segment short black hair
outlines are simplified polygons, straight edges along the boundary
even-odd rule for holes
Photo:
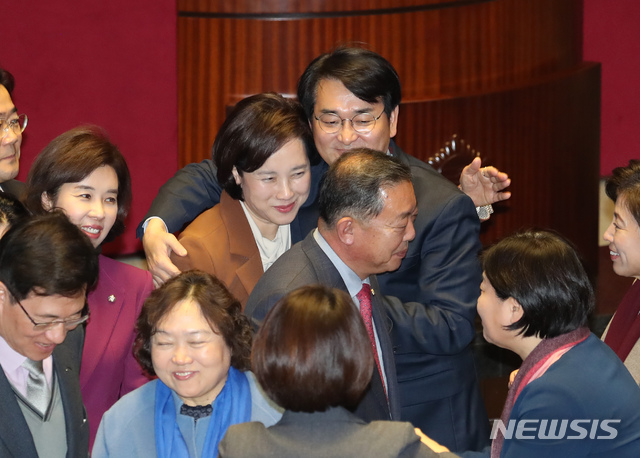
[[[316,101],[318,84],[323,80],[331,79],[340,81],[346,88],[360,99],[368,103],[376,103],[381,101],[384,105],[384,110],[387,116],[401,103],[401,86],[399,76],[391,64],[382,56],[372,51],[363,48],[353,47],[340,47],[329,53],[323,54],[312,61],[302,75],[299,81],[297,91],[298,98],[301,102],[308,120],[312,120]]]
[[[535,336],[542,338],[552,338],[587,325],[589,316],[593,312],[595,302],[593,289],[583,265],[574,247],[564,238],[553,232],[541,230],[528,230],[505,238],[482,253],[482,265],[485,276],[495,290],[498,297],[503,300],[513,297],[523,308],[522,318],[506,328],[519,331],[524,337]]]
[[[374,365],[373,350],[362,319],[352,300],[345,292],[320,285],[310,285],[294,290],[281,299],[268,313],[255,338],[252,354],[252,368],[258,381],[269,397],[286,410],[308,412],[323,411],[332,406],[356,407],[371,379]]]
[[[12,74],[7,70],[0,67],[0,85],[4,86],[11,97],[13,91],[15,86],[15,80]]]
[[[19,220],[29,215],[28,211],[21,201],[14,196],[10,194],[0,191],[0,224],[6,224],[10,226]]]
[[[350,216],[361,221],[367,221],[379,215],[384,208],[385,200],[381,192],[385,187],[392,187],[402,182],[411,182],[410,168],[397,159],[384,153],[366,148],[357,148],[342,155],[331,165],[323,178],[320,188],[318,202],[321,220],[326,224],[328,228],[333,228],[340,218]]]
[[[48,214],[24,218],[15,222],[0,240],[0,278],[15,300],[21,301],[32,293],[41,296],[59,295],[69,297],[73,297],[92,288],[97,282],[99,270],[98,254],[88,238],[61,212],[55,211]]]
[[[199,305],[202,314],[210,325],[212,330],[222,336],[231,353],[231,365],[242,372],[250,368],[250,356],[252,337],[252,329],[248,319],[242,312],[241,305],[232,295],[221,281],[207,273],[190,269],[169,280],[160,287],[152,292],[145,302],[136,324],[137,335],[134,344],[134,354],[143,369],[152,376],[156,375],[153,367],[151,353],[151,337],[156,333],[158,324],[180,302],[186,299],[191,299]]]
[[[628,166],[622,167],[618,167],[613,170],[612,175],[606,182],[605,189],[607,196],[615,202],[620,197],[622,197],[624,204],[636,221],[637,224],[640,225],[640,160],[629,160]]]
[[[316,154],[310,127],[298,102],[275,93],[264,93],[248,97],[238,102],[224,122],[215,138],[212,153],[214,162],[217,168],[217,179],[223,189],[235,200],[243,200],[242,189],[235,181],[232,171],[235,166],[239,174],[253,172],[260,168],[271,156],[292,140],[300,139],[311,162],[317,162]]]

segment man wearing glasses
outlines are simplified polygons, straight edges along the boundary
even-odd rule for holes
[[[79,372],[84,336],[83,324],[89,317],[85,294],[96,283],[98,275],[98,258],[87,237],[61,213],[51,213],[18,221],[5,234],[0,241],[0,367],[0,456],[23,458],[81,456],[88,456],[89,429],[79,387]]]
[[[17,197],[20,196],[24,188],[24,184],[14,179],[18,175],[19,167],[20,149],[22,138],[22,133],[26,127],[28,120],[26,114],[18,115],[17,110],[12,101],[11,96],[14,86],[14,77],[7,71],[0,67],[0,190],[7,192]]]
[[[491,167],[480,170],[479,160],[464,171],[461,177],[463,190],[472,196],[474,202],[427,164],[403,152],[392,139],[396,135],[401,95],[399,76],[389,62],[381,56],[366,49],[344,47],[318,57],[307,67],[298,84],[298,96],[312,128],[316,149],[323,160],[311,166],[312,184],[308,200],[301,208],[291,227],[292,242],[302,240],[318,223],[317,189],[320,179],[330,165],[345,152],[360,147],[386,152],[410,167],[418,208],[415,224],[416,236],[398,270],[378,276],[382,293],[399,298],[403,303],[416,302],[424,305],[407,313],[394,313],[405,308],[397,300],[388,309],[393,325],[391,331],[401,403],[401,420],[412,422],[429,436],[454,451],[482,449],[489,441],[489,423],[479,389],[471,347],[475,334],[474,324],[481,274],[477,256],[481,246],[478,238],[480,223],[474,205],[482,206],[508,198],[510,194],[502,191],[510,183],[506,175]],[[220,192],[215,168],[210,160],[184,167],[162,187],[147,216],[162,218],[148,219],[142,242],[155,282],[160,283],[179,271],[165,258],[171,249],[180,255],[186,251],[168,231],[176,231],[204,210],[217,203]],[[142,238],[142,223],[137,235]]]

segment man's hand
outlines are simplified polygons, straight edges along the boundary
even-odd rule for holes
[[[438,443],[434,440],[425,435],[419,428],[415,428],[415,432],[420,438],[421,442],[430,448],[436,453],[449,452],[450,450],[446,447]]]
[[[506,173],[500,171],[492,166],[481,168],[481,159],[477,156],[470,164],[463,169],[460,178],[460,189],[472,199],[476,207],[488,205],[511,198],[511,193],[503,190],[511,184],[511,181]]]
[[[180,256],[185,256],[187,252],[174,235],[167,232],[164,223],[158,218],[152,218],[148,223],[142,240],[148,266],[148,268],[152,275],[155,287],[159,287],[166,281],[180,273],[180,271],[171,261],[169,257],[172,251]]]

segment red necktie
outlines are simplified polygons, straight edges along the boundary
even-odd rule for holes
[[[386,394],[386,388],[384,378],[382,372],[377,349],[373,326],[372,316],[371,289],[369,284],[363,283],[362,289],[360,291],[356,296],[360,303],[360,312],[370,339],[376,364],[382,383],[382,384]]]

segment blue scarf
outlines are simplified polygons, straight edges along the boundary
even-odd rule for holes
[[[251,413],[251,397],[249,383],[245,374],[230,366],[225,385],[213,403],[213,410],[206,435],[202,454],[202,458],[218,457],[218,443],[224,436],[229,426],[249,421]],[[155,437],[157,458],[189,458],[188,448],[177,424],[175,406],[171,389],[158,379],[156,388],[155,407]]]

